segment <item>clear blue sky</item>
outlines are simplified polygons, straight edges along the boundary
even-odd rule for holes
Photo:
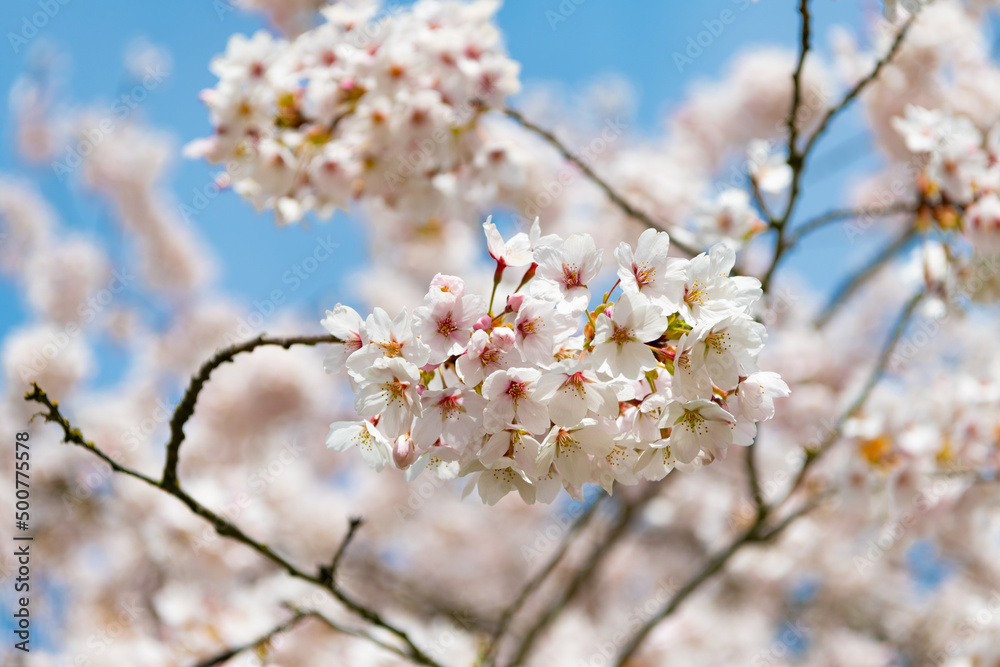
[[[722,0],[703,2],[580,0],[508,0],[498,17],[510,51],[522,64],[524,81],[559,81],[572,86],[584,84],[597,75],[613,72],[629,76],[639,93],[641,126],[652,133],[663,113],[682,98],[685,88],[700,77],[718,76],[734,53],[752,44],[778,44],[793,48],[797,42],[798,20],[794,0]],[[133,0],[6,0],[0,4],[0,89],[6,95],[16,77],[31,66],[27,47],[14,54],[8,33],[21,33],[24,23],[47,2],[59,9],[29,42],[49,41],[70,56],[62,97],[80,104],[112,100],[123,81],[123,55],[129,43],[139,36],[170,50],[175,70],[168,84],[154,90],[139,111],[148,122],[175,135],[179,145],[209,132],[208,114],[196,95],[215,81],[206,67],[234,32],[252,32],[263,24],[257,17],[232,11],[217,13],[224,0],[174,0],[170,2],[137,2]],[[323,224],[277,230],[269,213],[257,215],[247,203],[227,191],[199,215],[196,222],[223,263],[220,283],[227,292],[250,299],[265,297],[280,281],[282,274],[312,248],[318,235],[333,235],[341,251],[292,296],[292,302],[317,317],[336,300],[352,300],[338,289],[338,279],[365,259],[356,250],[361,242],[356,225],[343,216]],[[20,174],[34,180],[59,210],[65,225],[73,229],[117,238],[103,207],[72,184],[60,183],[48,166],[26,170],[15,157],[4,106],[0,107],[5,132],[0,137],[0,172]],[[825,43],[826,28],[835,22],[858,26],[863,14],[881,10],[878,0],[813,0],[819,44]],[[831,245],[825,252],[802,252],[790,266],[810,266],[810,277],[827,286],[839,270],[844,247],[841,235],[820,236],[816,247]],[[681,75],[674,63],[673,54],[726,9],[737,18]],[[196,189],[208,183],[214,170],[202,162],[178,159],[171,185],[179,202],[190,202]],[[24,308],[11,284],[0,281],[0,338],[24,318]],[[844,183],[842,172],[824,178],[820,194],[811,194],[799,211],[802,216],[835,205]],[[828,145],[836,145],[860,131],[855,116],[839,120]],[[559,13],[567,18],[553,25],[552,12]],[[824,162],[821,150],[815,164]]]

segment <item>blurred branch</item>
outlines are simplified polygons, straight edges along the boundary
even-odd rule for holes
[[[551,132],[535,124],[526,118],[517,110],[510,108],[506,108],[501,111],[515,120],[525,128],[540,136],[556,149],[564,158],[574,164],[593,182],[599,187],[614,204],[629,216],[637,220],[649,228],[664,231],[666,225],[656,222],[647,214],[633,206],[606,181],[600,177],[582,160],[574,154]],[[671,236],[671,243],[689,255],[693,256],[700,254],[698,250],[678,240]]]
[[[829,303],[816,319],[814,326],[818,329],[823,328],[839,310],[855,293],[859,289],[906,246],[916,233],[915,228],[909,228],[883,249],[855,274],[849,278],[837,288]]]
[[[494,664],[499,645],[508,629],[513,618],[523,606],[527,600],[542,584],[561,561],[579,532],[588,525],[597,508],[608,496],[602,492],[598,497],[593,500],[573,523],[563,538],[559,547],[555,553],[540,571],[527,582],[516,599],[504,610],[495,631],[490,638],[485,652],[480,663],[483,667],[488,667]]]
[[[245,651],[255,649],[269,642],[272,638],[293,628],[311,614],[299,611],[294,614],[292,618],[278,625],[263,635],[248,643],[232,648],[228,649],[213,657],[197,663],[194,667],[215,667],[224,663],[239,654]]]
[[[927,295],[922,289],[914,295],[907,303],[900,314],[890,335],[883,347],[875,366],[864,386],[855,399],[841,415],[828,435],[817,448],[806,452],[806,458],[787,495],[786,500],[800,487],[812,465],[821,458],[840,437],[845,423],[860,412],[872,392],[885,373],[894,350],[920,302]]]
[[[619,656],[617,667],[624,666],[656,625],[669,616],[694,592],[704,583],[723,568],[730,558],[748,544],[766,542],[774,539],[796,520],[818,506],[827,494],[820,494],[791,513],[770,529],[764,529],[766,523],[784,506],[804,480],[809,468],[838,440],[846,422],[858,413],[885,372],[893,351],[915,310],[925,295],[923,290],[912,297],[905,307],[881,352],[876,365],[858,396],[838,419],[834,428],[818,449],[807,453],[807,457],[790,490],[781,501],[759,513],[753,524],[710,561],[679,590],[669,602],[634,635]]]
[[[210,522],[218,534],[244,544],[283,569],[291,576],[311,583],[328,591],[342,604],[362,619],[393,634],[406,646],[405,656],[416,663],[436,667],[441,666],[416,646],[405,631],[386,621],[375,611],[364,606],[356,601],[337,586],[332,568],[320,567],[317,574],[308,573],[276,553],[268,546],[251,538],[233,523],[213,512],[182,490],[176,482],[169,484],[165,479],[159,482],[118,463],[92,443],[84,439],[79,430],[72,427],[59,410],[57,403],[51,400],[37,384],[33,383],[33,390],[25,395],[25,401],[40,403],[47,410],[41,413],[46,422],[54,422],[61,426],[64,436],[63,441],[83,447],[109,464],[114,471],[134,477],[180,500],[195,514]],[[262,345],[289,345],[300,339],[271,339],[259,338],[245,344],[228,348],[216,356],[234,355]],[[353,522],[334,562],[338,564],[343,551],[357,527]]]
[[[758,517],[766,513],[768,509],[760,486],[758,473],[755,458],[755,451],[758,439],[760,436],[759,425],[757,435],[747,448],[746,457],[746,465],[748,478],[752,497],[757,511]]]
[[[294,345],[307,345],[312,346],[320,344],[340,342],[336,337],[325,335],[279,338],[267,337],[263,334],[254,339],[219,350],[212,358],[205,362],[193,377],[181,401],[176,408],[170,421],[170,438],[166,447],[166,459],[162,476],[162,487],[167,488],[176,488],[178,484],[177,473],[180,447],[185,437],[183,429],[189,419],[193,416],[196,403],[201,391],[215,369],[225,363],[232,362],[237,355],[265,346],[276,346],[288,349]]]
[[[387,651],[406,659],[413,659],[407,653],[363,631],[346,627],[341,625],[324,614],[316,610],[311,610],[301,609],[289,603],[285,603],[285,606],[297,613],[305,616],[314,618],[329,628],[337,632],[360,638],[372,643]]]
[[[647,484],[640,497],[634,501],[623,505],[622,511],[615,524],[598,546],[594,548],[583,563],[579,566],[568,584],[557,598],[534,624],[521,640],[512,659],[506,667],[517,667],[524,662],[534,644],[557,617],[561,614],[587,581],[589,581],[600,564],[625,533],[636,513],[662,489],[656,484]]]
[[[812,219],[795,228],[788,240],[789,245],[794,245],[805,236],[822,227],[834,222],[856,218],[865,218],[884,217],[904,213],[912,213],[916,211],[917,205],[904,202],[896,202],[890,205],[861,209],[836,209]]]

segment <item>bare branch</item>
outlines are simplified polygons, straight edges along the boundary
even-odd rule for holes
[[[606,181],[600,177],[581,159],[572,153],[553,133],[535,124],[527,119],[518,111],[511,108],[504,108],[503,113],[517,121],[525,128],[540,136],[556,149],[564,158],[574,164],[593,182],[598,186],[615,205],[628,215],[650,228],[664,231],[668,223],[659,223],[655,221],[647,214],[636,208],[623,197]],[[671,243],[692,257],[701,252],[678,240],[671,236]]]
[[[838,419],[830,433],[816,449],[807,451],[805,460],[786,497],[790,497],[801,485],[812,465],[823,456],[840,437],[846,422],[858,414],[885,373],[895,348],[918,305],[927,294],[921,290],[908,301],[898,318],[889,337],[884,345],[874,368],[860,392]]]
[[[914,213],[917,208],[917,204],[902,202],[897,202],[889,205],[862,209],[835,209],[810,220],[795,228],[788,240],[789,245],[794,245],[804,237],[816,230],[831,223],[849,219],[860,218],[886,217],[904,213]]]
[[[166,459],[162,476],[162,484],[164,488],[173,488],[178,485],[177,474],[180,448],[185,436],[183,429],[188,420],[193,416],[198,396],[214,370],[223,364],[232,361],[238,355],[265,346],[277,346],[287,349],[294,345],[314,345],[341,342],[336,338],[329,335],[308,336],[284,338],[269,338],[262,334],[256,338],[219,350],[212,358],[205,362],[193,377],[181,401],[176,408],[170,421],[170,438],[166,447]]]
[[[252,641],[236,647],[228,649],[213,657],[197,663],[194,667],[215,667],[224,663],[242,652],[254,649],[267,643],[274,637],[287,631],[293,628],[310,615],[303,612],[296,612],[292,618],[278,625],[263,635]]]
[[[820,122],[817,128],[809,138],[802,151],[803,159],[810,153],[816,142],[829,126],[830,122],[867,88],[879,75],[886,65],[890,64],[900,49],[907,34],[920,13],[913,13],[898,32],[890,48],[884,56],[877,61],[874,67],[867,76],[858,81],[854,86],[844,97],[839,104],[829,109]]]
[[[810,50],[811,32],[811,18],[808,0],[800,0],[799,11],[801,19],[800,44],[798,59],[793,75],[793,93],[790,113],[786,121],[789,133],[789,164],[793,169],[797,168],[794,162],[800,160],[802,156],[796,151],[797,140],[799,132],[797,118],[802,101],[802,75],[807,54]]]
[[[391,645],[370,634],[360,630],[346,627],[341,625],[324,614],[316,610],[306,609],[301,609],[289,603],[285,603],[285,606],[297,613],[306,616],[314,618],[331,629],[341,633],[360,638],[376,645],[385,650],[403,658],[412,660],[412,657],[397,647]]]
[[[393,634],[406,646],[406,657],[416,663],[436,667],[441,666],[416,646],[404,630],[384,620],[379,613],[362,605],[349,596],[334,583],[332,574],[328,577],[324,567],[315,575],[301,569],[275,552],[271,548],[247,535],[236,525],[207,508],[189,495],[177,485],[167,485],[121,465],[92,443],[84,439],[79,430],[72,427],[59,411],[58,404],[50,400],[46,394],[38,385],[33,383],[33,391],[27,393],[24,400],[38,403],[47,408],[47,412],[41,413],[46,421],[59,424],[63,430],[65,442],[83,447],[109,464],[113,470],[139,479],[184,503],[193,513],[210,522],[218,534],[244,544],[283,569],[291,576],[311,583],[330,592],[337,600],[351,611],[368,622]],[[278,342],[262,344],[283,345]]]

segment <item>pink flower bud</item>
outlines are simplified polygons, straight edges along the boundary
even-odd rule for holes
[[[489,315],[484,315],[474,324],[473,329],[476,330],[484,330],[489,331],[492,327],[492,319]]]
[[[404,470],[410,467],[417,457],[417,453],[412,441],[409,437],[405,436],[398,438],[393,448],[393,460],[398,469]]]
[[[514,331],[507,327],[496,327],[491,334],[491,344],[503,352],[506,352],[513,348],[516,336]]]
[[[506,309],[511,312],[518,312],[522,305],[525,298],[523,294],[512,294],[507,298]]]

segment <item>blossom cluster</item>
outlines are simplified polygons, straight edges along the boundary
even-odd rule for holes
[[[352,308],[338,304],[322,322],[338,341],[326,359],[327,371],[346,371],[356,392],[355,408],[363,420],[333,423],[327,444],[342,451],[357,447],[368,464],[380,470],[391,461],[411,478],[428,468],[444,479],[466,476],[490,505],[515,489],[527,503],[552,501],[562,487],[579,499],[584,483],[599,483],[610,493],[614,482],[636,484],[639,478],[661,480],[669,471],[724,457],[730,445],[749,445],[756,434],[756,423],[774,416],[774,398],[788,395],[788,388],[776,373],[758,371],[756,361],[767,332],[749,313],[762,291],[756,278],[729,276],[736,254],[724,243],[690,260],[668,256],[669,234],[651,229],[641,234],[636,249],[623,242],[615,251],[618,281],[596,306],[591,305],[591,288],[601,273],[602,253],[589,235],[542,236],[537,219],[529,233],[520,232],[505,242],[492,222],[483,223],[489,251],[496,265],[491,301],[468,293],[461,278],[437,274],[422,305],[393,317],[378,307],[365,320]],[[496,309],[498,287],[508,269],[521,276],[518,286]]]
[[[967,117],[936,109],[930,110],[915,106],[908,106],[904,117],[893,118],[893,125],[902,136],[909,151],[916,155],[919,162],[918,181],[924,218],[933,218],[943,230],[957,230],[971,247],[970,257],[953,257],[962,261],[953,262],[960,286],[975,300],[990,302],[1000,299],[1000,277],[996,269],[1000,256],[1000,124],[995,125],[985,134]]]
[[[220,78],[216,87],[203,93],[215,129],[212,136],[189,145],[187,154],[225,163],[228,177],[236,191],[260,209],[274,209],[280,222],[297,222],[309,209],[325,216],[357,199],[377,200],[422,222],[457,205],[453,200],[490,196],[516,166],[504,148],[485,143],[476,128],[482,112],[503,106],[505,98],[519,90],[519,65],[505,54],[492,18],[499,4],[491,0],[465,3],[448,0],[419,0],[412,8],[379,15],[377,2],[339,3],[323,9],[324,23],[288,41],[261,30],[249,39],[239,34],[231,38],[225,54],[212,61],[211,70]]]

